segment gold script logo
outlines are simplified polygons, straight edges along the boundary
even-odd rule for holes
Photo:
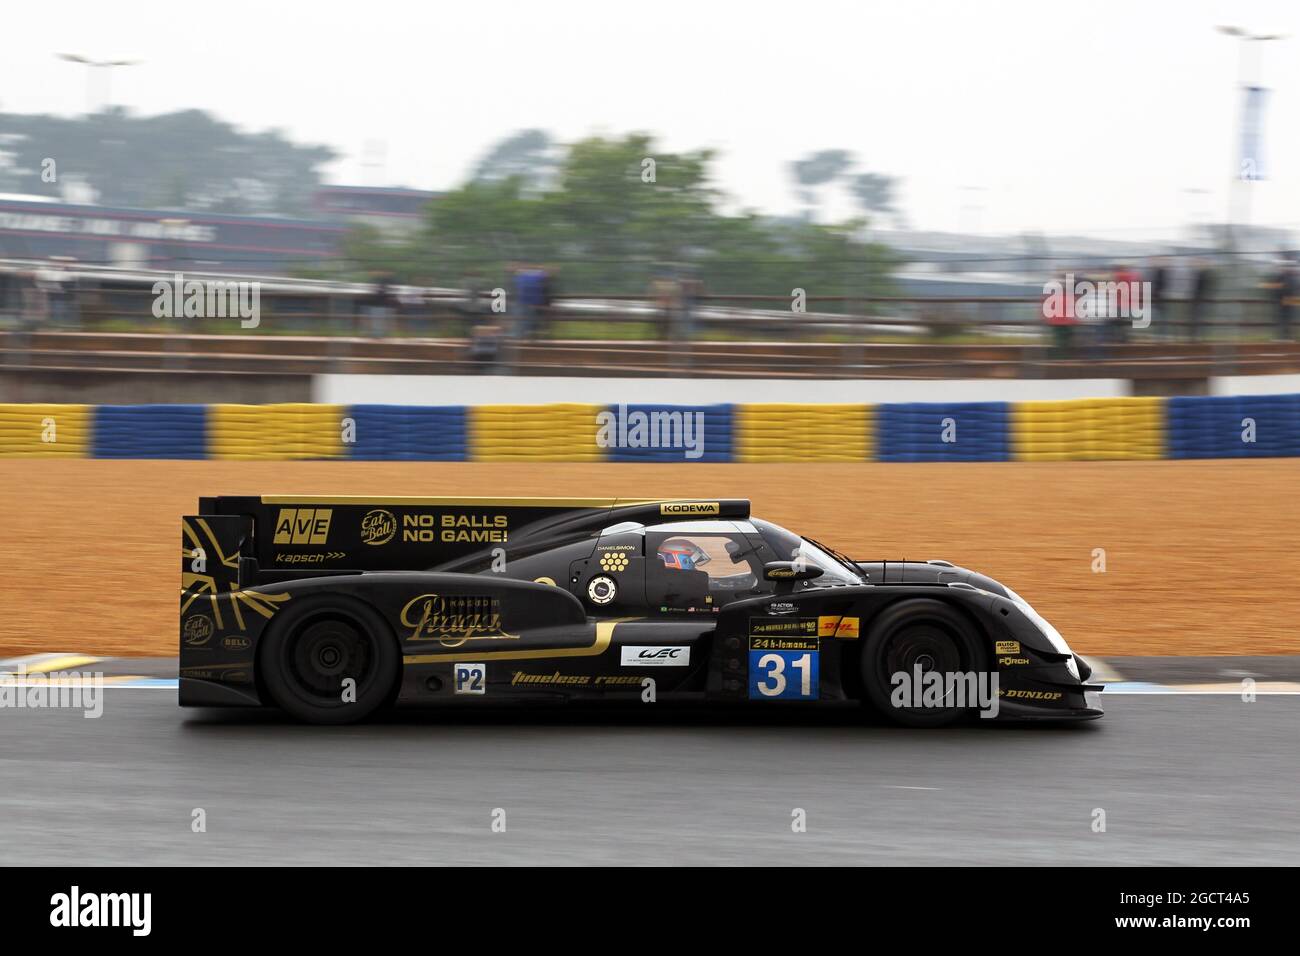
[[[383,509],[370,510],[363,518],[361,526],[361,539],[364,544],[376,546],[388,543],[396,535],[397,525],[395,517],[391,512]]]
[[[212,620],[207,615],[196,614],[188,617],[184,620],[182,631],[183,640],[187,645],[197,647],[206,645],[213,635],[214,627]]]
[[[474,640],[518,639],[518,635],[509,634],[503,631],[498,599],[489,596],[423,594],[414,598],[403,607],[400,618],[401,623],[412,630],[407,640],[416,641],[437,640],[443,647],[454,648]]]

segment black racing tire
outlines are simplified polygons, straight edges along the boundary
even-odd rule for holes
[[[334,595],[298,599],[277,616],[259,644],[258,673],[271,701],[293,717],[313,724],[347,724],[363,720],[393,700],[402,668],[399,645],[385,621],[367,604],[349,597]],[[343,680],[350,677],[355,681],[355,700],[345,700]]]
[[[980,680],[988,680],[989,657],[986,643],[963,613],[955,607],[939,600],[920,598],[905,600],[886,608],[872,622],[863,643],[860,665],[866,703],[895,723],[913,727],[935,727],[946,726],[974,712],[975,707],[915,707],[895,705],[893,675],[900,672],[912,675],[918,665],[923,673],[927,671],[977,673]]]

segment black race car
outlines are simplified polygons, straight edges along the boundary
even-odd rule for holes
[[[179,699],[182,706],[278,706],[298,718],[325,724],[357,721],[388,705],[585,700],[744,702],[775,707],[781,702],[860,701],[904,725],[942,725],[961,717],[1087,719],[1101,716],[1100,687],[1055,629],[1007,586],[947,562],[852,561],[829,547],[751,516],[749,501],[225,496],[200,499],[200,514],[183,518]]]

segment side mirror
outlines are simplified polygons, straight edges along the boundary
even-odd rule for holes
[[[780,581],[785,580],[805,580],[814,579],[822,576],[824,572],[822,568],[805,562],[797,566],[794,561],[775,561],[764,564],[764,577],[768,580]]]

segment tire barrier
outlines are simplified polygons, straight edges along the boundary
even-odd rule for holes
[[[871,460],[874,448],[874,409],[869,405],[809,404],[744,404],[733,406],[734,424],[733,460],[740,462],[857,462]]]
[[[1290,457],[1300,455],[1300,395],[1273,395],[1269,396],[1238,396],[1199,398],[1174,398],[1169,400],[1167,412],[1168,430],[1168,458]]]
[[[207,407],[200,405],[156,405],[114,406],[106,405],[94,407],[92,428],[93,440],[91,457],[108,459],[207,459]]]
[[[347,410],[345,417],[350,418],[354,427],[347,457],[359,460],[420,460],[457,461],[467,459],[467,409],[463,406],[433,406],[354,405]]]
[[[431,460],[594,462],[862,462],[1132,460],[1300,456],[1300,395],[1227,397],[1123,398],[1027,402],[848,404],[597,405],[581,404],[462,406],[332,405],[305,404],[88,406],[0,403],[0,457],[94,458]]]
[[[1016,460],[1146,460],[1165,458],[1165,410],[1167,399],[1138,397],[1013,403],[1011,407],[1011,429],[1013,456]]]
[[[0,457],[69,458],[91,457],[91,414],[94,406],[65,404],[0,404]]]
[[[698,460],[708,462],[732,461],[732,405],[701,405],[635,404],[616,406],[606,410],[597,434],[598,443],[609,461],[630,462]]]
[[[343,424],[345,406],[302,403],[255,405],[218,404],[208,406],[208,457],[221,460],[291,459],[324,459],[344,457]]]
[[[1002,461],[1008,459],[1008,403],[994,402],[967,403],[909,403],[880,405],[878,413],[879,448],[877,460],[900,462],[935,461]]]
[[[604,450],[597,443],[598,424],[597,415],[604,406],[579,404],[550,404],[546,405],[509,405],[475,406],[470,408],[468,445],[470,456],[475,461],[537,461],[576,462],[605,460]]]

